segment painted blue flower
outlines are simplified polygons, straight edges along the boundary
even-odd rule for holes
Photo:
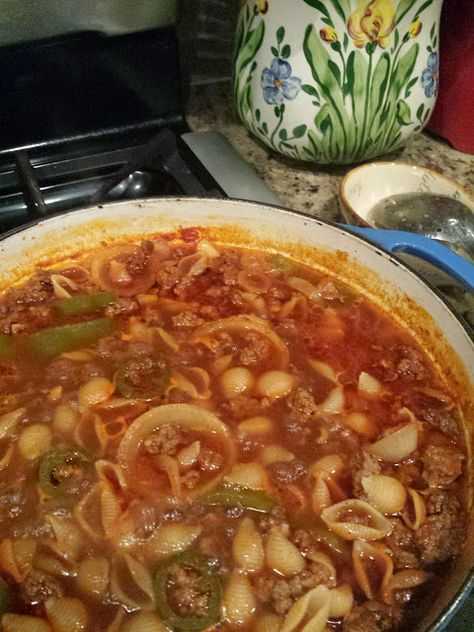
[[[262,73],[261,82],[264,98],[267,103],[271,105],[281,105],[285,99],[291,100],[295,99],[301,88],[301,80],[292,75],[292,69],[290,64],[286,61],[280,58],[274,58],[270,68],[265,68]]]
[[[439,62],[438,53],[432,51],[428,57],[427,66],[423,71],[421,77],[422,86],[423,86],[426,97],[430,98],[437,95],[439,82]]]

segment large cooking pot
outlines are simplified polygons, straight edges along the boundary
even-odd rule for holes
[[[442,299],[413,272],[387,252],[345,229],[283,209],[249,202],[186,198],[124,202],[91,208],[52,217],[4,237],[0,242],[0,290],[33,271],[35,265],[50,263],[104,243],[174,229],[180,226],[199,226],[210,238],[225,244],[282,251],[302,262],[332,273],[389,311],[398,322],[409,329],[436,364],[440,373],[459,402],[463,413],[469,458],[466,492],[471,513],[474,470],[471,455],[473,444],[474,412],[474,344],[465,328]],[[450,577],[446,579],[442,592],[418,626],[416,632],[441,632],[474,586],[474,520],[470,519],[465,549]],[[474,285],[472,269],[467,263],[457,276]],[[391,247],[404,240],[399,237],[385,244]]]

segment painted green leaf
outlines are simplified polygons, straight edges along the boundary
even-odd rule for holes
[[[285,29],[282,25],[281,27],[279,27],[276,33],[277,44],[278,42],[279,46],[283,41],[285,37]]]
[[[416,118],[421,122],[425,106],[425,105],[423,102],[418,108],[416,112]]]
[[[330,108],[328,104],[325,104],[318,113],[315,118],[315,126],[324,134],[328,127],[330,123],[329,115],[330,111]]]
[[[418,9],[415,17],[418,18],[426,8],[428,8],[433,2],[433,0],[426,0],[426,2]]]
[[[304,136],[307,130],[307,126],[304,124],[298,126],[293,129],[293,134],[294,138],[300,138]]]
[[[317,90],[312,85],[308,84],[303,84],[302,86],[302,90],[307,94],[314,97],[319,98],[319,94]]]
[[[279,117],[280,115],[280,110],[279,106],[275,106],[274,109],[274,113],[276,117]]]
[[[286,59],[290,57],[291,53],[291,49],[290,45],[287,44],[283,47],[281,55],[283,59]]]
[[[261,111],[258,109],[256,109],[255,112],[255,117],[257,122],[259,122],[261,117]]]
[[[400,125],[405,126],[411,124],[411,111],[410,107],[407,102],[403,100],[398,101],[397,106],[397,120]]]
[[[423,123],[426,123],[428,120],[431,114],[431,110],[432,109],[428,108],[425,113],[423,117]]]
[[[338,84],[341,85],[341,72],[338,66],[334,61],[330,60],[329,59],[328,64],[329,68],[331,71]]]
[[[397,96],[410,77],[415,66],[419,50],[419,46],[417,42],[401,57],[396,69],[393,81]]]
[[[436,21],[432,26],[430,32],[430,39],[432,40],[434,36],[435,32],[436,25]]]
[[[347,3],[342,0],[329,0],[338,14],[341,19],[345,22],[348,16],[347,14],[346,16],[345,10],[347,7]]]
[[[266,122],[263,122],[262,125],[262,129],[265,134],[268,135],[268,126]]]
[[[344,33],[343,44],[344,51],[346,52],[349,44],[349,38],[347,34],[348,33]]]
[[[320,20],[325,24],[331,27],[333,27],[334,26],[332,21],[331,18],[328,18],[324,17]]]
[[[282,140],[287,140],[288,136],[287,130],[285,129],[281,129],[279,132],[279,138]]]
[[[251,35],[249,39],[237,56],[236,71],[237,78],[239,78],[243,70],[251,63],[262,44],[265,31],[265,22],[262,20],[255,30],[251,31]]]
[[[322,0],[304,0],[307,4],[316,9],[320,11],[326,18],[330,19],[330,16]]]
[[[411,9],[415,4],[418,0],[399,0],[396,13],[395,19],[395,23],[398,25],[400,22]]]
[[[369,119],[372,123],[372,134],[377,136],[380,125],[380,120],[382,112],[382,105],[389,85],[390,65],[390,58],[388,53],[384,52],[378,61],[375,67],[372,80],[369,110]]]
[[[350,151],[354,143],[354,133],[352,124],[349,120],[349,116],[343,101],[343,97],[342,88],[329,67],[330,58],[327,50],[323,44],[314,25],[309,25],[306,30],[303,46],[305,56],[312,73],[313,78],[317,84],[322,98],[331,109],[331,120],[334,126],[336,137],[343,137],[343,151]]]
[[[400,35],[398,29],[396,29],[394,35],[394,43],[392,51],[394,52],[398,46],[399,42]]]
[[[271,47],[271,51],[274,57],[279,57],[279,52],[277,48],[273,46]]]
[[[418,76],[412,78],[408,83],[405,90],[405,96],[406,98],[410,96],[411,92],[411,88],[416,84],[418,80]]]

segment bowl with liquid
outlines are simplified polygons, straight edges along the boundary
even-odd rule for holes
[[[459,225],[463,226],[463,232],[474,223],[474,200],[460,184],[430,169],[397,162],[372,162],[350,170],[342,180],[339,193],[342,213],[347,222],[362,226],[404,230],[421,233],[433,237],[443,239],[441,231],[445,229],[448,222],[451,231]],[[448,216],[456,218],[455,225],[447,220]],[[456,240],[455,234],[451,239],[447,238],[446,242]],[[474,241],[474,231],[472,237]]]

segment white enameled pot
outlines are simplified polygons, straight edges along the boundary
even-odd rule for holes
[[[207,237],[223,244],[252,247],[282,252],[302,262],[334,274],[386,309],[403,326],[408,328],[437,365],[450,390],[460,403],[464,415],[467,445],[471,453],[474,422],[474,344],[466,330],[444,301],[414,273],[385,251],[342,228],[280,208],[233,200],[185,199],[164,198],[144,201],[129,201],[85,209],[51,217],[6,235],[0,240],[0,290],[30,273],[36,265],[46,265],[107,243],[173,230],[181,226],[198,226]],[[474,522],[472,518],[466,547],[452,575],[445,582],[442,593],[416,629],[420,632],[440,632],[474,586]],[[471,507],[473,467],[470,460],[467,490]]]

